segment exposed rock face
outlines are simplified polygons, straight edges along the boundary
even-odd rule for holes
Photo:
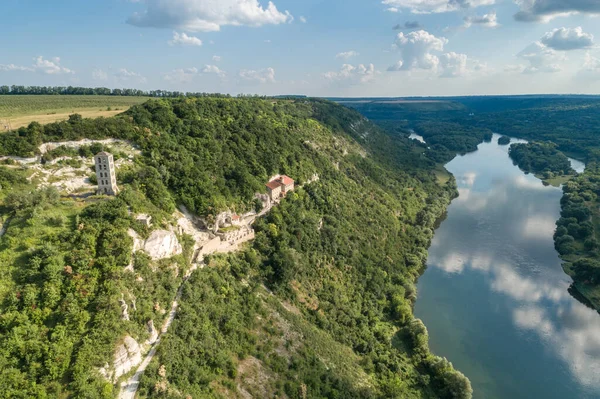
[[[181,232],[189,235],[193,238],[195,242],[197,247],[201,245],[201,243],[209,241],[212,235],[205,231],[203,231],[196,225],[198,224],[197,219],[193,216],[182,206],[182,213],[175,213],[174,215],[177,219],[177,226],[181,231]]]
[[[128,228],[128,234],[133,240],[133,251],[134,253],[138,251],[139,250],[143,249],[144,245],[144,240],[140,238],[138,234],[134,230],[130,228],[129,230]]]
[[[22,165],[30,164],[39,162],[39,158],[38,157],[30,158],[25,158],[13,156],[2,156],[1,158],[0,156],[0,161],[4,161],[5,160],[10,159]]]
[[[119,301],[122,311],[122,320],[124,320],[129,321],[130,319],[128,311],[128,306],[124,299],[122,297]]]
[[[150,337],[146,340],[146,345],[153,345],[157,340],[159,336],[158,332],[155,327],[154,324],[153,320],[149,320],[146,326],[149,333],[150,333]]]
[[[174,232],[165,230],[157,230],[153,231],[148,239],[144,241],[133,229],[129,229],[128,233],[133,240],[133,251],[134,253],[140,250],[144,251],[154,260],[158,260],[168,258],[182,253],[182,248]],[[132,269],[132,265],[130,265],[127,269],[128,270]]]
[[[112,382],[113,380],[113,374],[108,363],[107,362],[104,366],[98,369],[99,373],[108,381]]]
[[[144,244],[143,249],[153,260],[158,260],[167,258],[181,254],[183,250],[174,232],[163,230],[154,230]]]
[[[62,146],[70,148],[79,148],[85,145],[90,145],[96,143],[107,145],[123,144],[129,147],[133,145],[126,141],[117,139],[110,139],[98,140],[85,139],[77,141],[51,142],[40,145],[39,150],[41,154],[45,154],[47,152],[55,149]],[[140,151],[138,150],[136,153]]]
[[[138,342],[130,336],[125,336],[123,344],[119,345],[115,351],[113,367],[114,369],[114,382],[121,376],[127,373],[142,362],[142,349]]]

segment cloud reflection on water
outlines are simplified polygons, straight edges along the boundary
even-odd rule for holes
[[[519,329],[533,332],[538,335],[547,350],[554,351],[568,366],[574,376],[582,385],[600,389],[600,315],[576,301],[568,292],[569,280],[560,267],[560,261],[553,247],[552,236],[558,216],[557,204],[560,193],[550,191],[556,189],[544,186],[538,179],[520,174],[496,181],[490,187],[478,186],[478,175],[474,172],[465,172],[456,176],[460,195],[452,204],[448,218],[437,232],[429,252],[429,265],[440,269],[447,273],[460,274],[470,270],[475,270],[487,276],[492,291],[513,299],[512,320]],[[556,202],[547,200],[549,193],[556,197]]]

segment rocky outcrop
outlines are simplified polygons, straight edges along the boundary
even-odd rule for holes
[[[31,164],[40,162],[38,157],[28,158],[26,158],[14,156],[2,156],[1,158],[0,156],[0,161],[11,160],[18,164],[23,165]]]
[[[154,230],[144,244],[143,249],[153,260],[158,260],[167,258],[181,254],[183,250],[174,232],[165,230]]]
[[[177,219],[177,226],[181,233],[184,233],[192,237],[198,248],[201,244],[208,241],[213,237],[210,233],[202,230],[198,225],[202,223],[200,220],[189,213],[185,207],[181,206],[181,213],[177,212],[173,216]]]
[[[63,146],[63,147],[74,148],[78,149],[79,148],[86,145],[97,144],[110,145],[123,144],[130,147],[135,148],[132,144],[126,141],[117,139],[110,139],[98,140],[85,139],[77,141],[51,142],[45,143],[39,146],[39,150],[42,155],[57,148]]]
[[[147,329],[150,335],[148,339],[146,340],[145,344],[148,345],[152,345],[158,340],[159,334],[156,328],[155,328],[153,320],[149,320],[146,326]]]
[[[133,229],[129,229],[128,232],[129,236],[133,239],[133,253],[142,250],[148,254],[153,260],[158,260],[168,258],[182,253],[183,249],[174,232],[165,230],[156,230],[152,232],[147,240],[143,240]],[[132,271],[132,264],[125,269]]]
[[[114,368],[113,377],[113,381],[115,381],[123,375],[127,373],[142,362],[142,349],[138,342],[130,336],[126,336],[122,344],[118,346],[115,352],[114,357],[113,370]]]
[[[128,234],[133,240],[133,251],[134,253],[138,251],[139,250],[143,249],[144,245],[144,241],[132,228],[128,229]]]
[[[122,313],[122,317],[121,315],[122,320],[129,321],[130,319],[128,311],[128,306],[124,299],[122,297],[119,301],[121,307]]]

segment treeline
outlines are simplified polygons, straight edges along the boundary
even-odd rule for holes
[[[230,97],[230,95],[215,94],[196,92],[188,92],[157,90],[146,91],[135,89],[117,88],[113,89],[101,87],[94,88],[84,87],[62,86],[34,86],[4,85],[0,87],[0,95],[92,95],[115,96],[133,96],[163,98],[192,97]]]
[[[573,175],[576,173],[572,168],[569,160],[563,153],[558,150],[558,146],[551,142],[532,142],[528,143],[518,143],[510,145],[509,156],[518,167],[527,173],[532,173],[540,175],[545,179],[552,178],[556,176]]]

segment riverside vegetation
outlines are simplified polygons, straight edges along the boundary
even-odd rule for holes
[[[149,230],[134,220],[132,213],[150,213],[156,226],[166,227],[173,223],[172,213],[179,204],[208,220],[227,208],[239,213],[256,208],[254,196],[272,174],[285,173],[304,183],[318,172],[320,179],[297,190],[256,224],[256,240],[236,254],[213,256],[184,284],[178,315],[142,379],[138,395],[146,398],[233,397],[248,393],[256,397],[286,396],[290,398],[470,398],[472,392],[469,381],[446,360],[429,353],[426,327],[412,316],[416,279],[422,272],[434,227],[456,192],[453,178],[442,184],[434,171],[446,154],[427,152],[406,138],[385,133],[355,112],[327,101],[244,98],[192,98],[151,100],[116,117],[91,120],[72,115],[68,121],[42,126],[36,123],[0,136],[0,155],[34,156],[43,142],[114,138],[128,140],[142,150],[133,163],[118,170],[118,181],[123,191],[115,198],[62,196],[53,188],[37,188],[29,169],[10,164],[0,167],[0,214],[5,225],[0,240],[0,374],[1,398],[55,397],[112,398],[118,387],[104,378],[98,369],[111,362],[115,347],[127,334],[142,342],[149,334],[145,327],[148,320],[161,320],[190,264],[192,242],[183,236],[183,254],[157,263],[139,252],[132,255],[132,240],[126,231],[131,228],[144,238]],[[122,320],[120,302],[123,298],[136,303],[129,320]],[[125,270],[132,262],[135,274]]]
[[[509,150],[509,156],[520,169],[527,173],[533,173],[540,179],[550,184],[559,185],[566,182],[577,173],[572,168],[568,157],[557,149],[557,145],[551,142],[533,142],[529,143],[522,143],[512,144]]]

